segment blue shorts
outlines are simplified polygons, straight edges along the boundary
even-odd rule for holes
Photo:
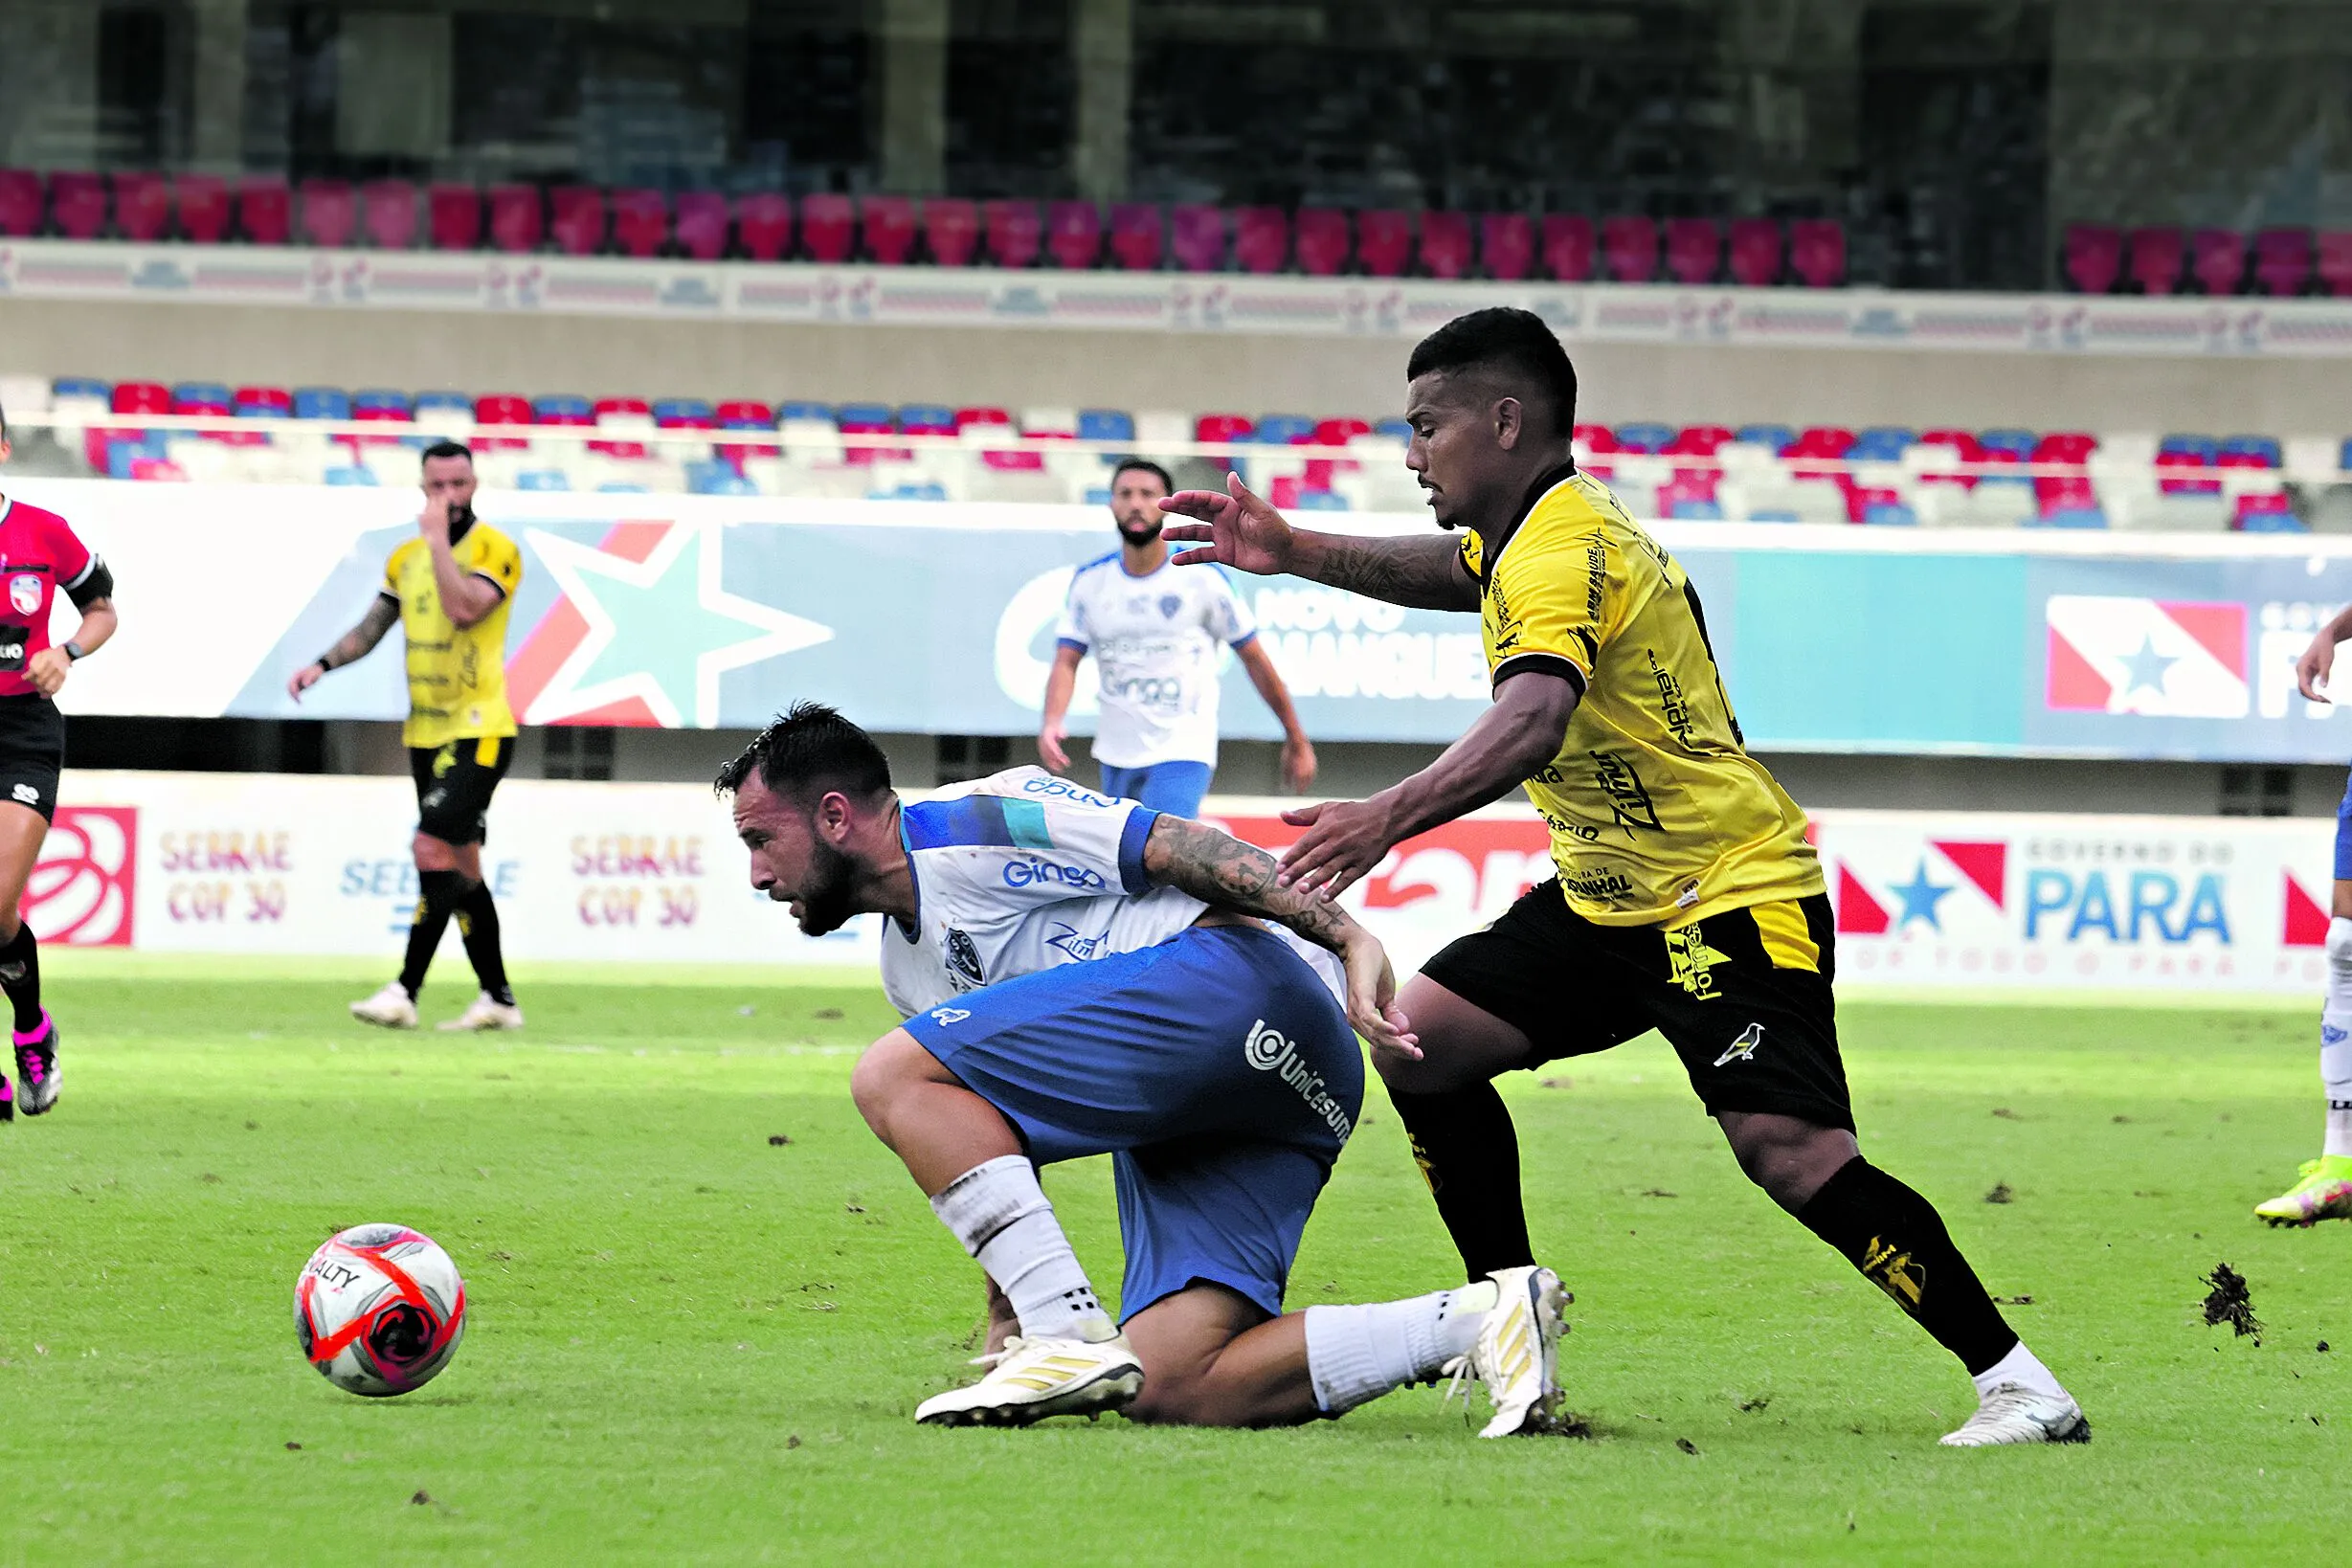
[[[1361,1110],[1364,1062],[1343,1011],[1315,972],[1278,936],[1251,927],[1193,928],[1155,947],[1063,967],[988,986],[907,1021],[907,1030],[963,1082],[1007,1117],[1039,1165],[1108,1153],[1113,1155],[1126,1268],[1121,1293],[1122,1321],[1199,1280],[1223,1286],[1276,1315],[1307,1218]]]
[[[1191,761],[1172,761],[1131,770],[1105,765],[1101,767],[1103,793],[1116,797],[1134,800],[1154,810],[1186,818],[1196,818],[1214,773],[1212,764]]]
[[[2336,881],[2352,881],[2352,782],[2348,782],[2346,794],[2339,808],[2335,850],[2334,872]]]

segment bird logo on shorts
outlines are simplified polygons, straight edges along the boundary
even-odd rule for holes
[[[1762,1042],[1763,1033],[1761,1024],[1751,1023],[1726,1049],[1714,1063],[1714,1066],[1720,1067],[1736,1061],[1750,1061]]]

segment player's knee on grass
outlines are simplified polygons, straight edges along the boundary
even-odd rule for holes
[[[1243,1334],[1269,1318],[1261,1309],[1233,1291],[1202,1282],[1159,1301],[1129,1320],[1123,1328],[1145,1371],[1142,1393],[1124,1412],[1131,1421],[1154,1424],[1235,1427],[1290,1423],[1312,1415],[1311,1393],[1304,1412],[1288,1408],[1297,1400],[1282,1399],[1281,1378],[1265,1377],[1266,1367],[1237,1365],[1225,1355]],[[1298,1381],[1305,1378],[1302,1347]]]
[[[1852,1133],[1780,1113],[1723,1112],[1718,1119],[1744,1175],[1783,1208],[1794,1213],[1835,1173],[1860,1153]]]

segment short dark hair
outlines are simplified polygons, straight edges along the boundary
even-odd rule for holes
[[[866,801],[888,792],[892,785],[886,757],[868,733],[828,705],[801,701],[777,717],[716,774],[713,790],[722,796],[737,793],[754,771],[771,792],[804,802],[834,791]]]
[[[461,458],[472,463],[473,454],[469,446],[457,440],[444,438],[435,441],[423,449],[420,456],[420,465],[430,460]]]
[[[1146,472],[1154,476],[1158,480],[1166,493],[1173,495],[1176,488],[1168,471],[1157,463],[1137,457],[1130,457],[1121,459],[1115,466],[1111,478],[1111,484],[1114,489],[1120,476],[1129,471]]]
[[[1457,317],[1419,342],[1406,368],[1408,382],[1428,373],[1491,369],[1528,387],[1550,404],[1559,435],[1569,435],[1574,425],[1578,388],[1576,374],[1568,355],[1551,327],[1535,313],[1515,307],[1490,307]]]

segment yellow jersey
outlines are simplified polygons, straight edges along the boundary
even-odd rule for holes
[[[1801,811],[1762,765],[1748,754],[1709,644],[1699,600],[1682,568],[1629,517],[1604,484],[1564,467],[1539,482],[1515,526],[1491,551],[1474,531],[1463,541],[1462,563],[1482,587],[1483,643],[1492,681],[1545,668],[1573,681],[1581,694],[1559,751],[1524,788],[1551,832],[1552,851],[1568,905],[1596,924],[1683,926],[1728,909],[1822,893],[1826,884]]]
[[[412,749],[437,748],[454,739],[513,736],[518,727],[506,698],[504,672],[505,634],[513,597],[523,575],[519,549],[508,537],[478,520],[451,546],[460,576],[482,575],[500,587],[502,597],[490,614],[469,627],[458,628],[443,610],[429,548],[421,537],[406,540],[388,559],[383,592],[398,601],[406,643],[406,667],[412,710],[403,729],[403,744]]]

